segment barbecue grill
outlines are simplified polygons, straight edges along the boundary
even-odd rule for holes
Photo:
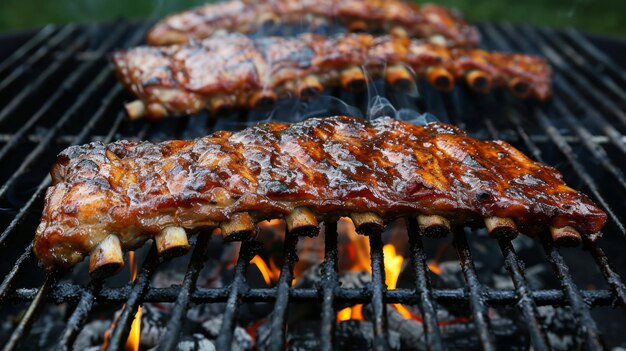
[[[191,254],[176,261],[187,267],[182,284],[156,288],[151,279],[163,266],[152,243],[146,244],[137,279],[121,285],[89,277],[78,267],[75,274],[64,272],[46,275],[37,266],[32,251],[32,239],[42,209],[45,190],[50,184],[49,167],[58,152],[70,145],[127,138],[155,140],[198,137],[216,130],[233,130],[268,117],[257,111],[232,112],[221,116],[202,115],[191,118],[167,119],[155,123],[126,121],[122,105],[131,99],[115,79],[108,55],[111,49],[139,45],[150,23],[119,22],[105,25],[48,26],[36,31],[1,36],[0,69],[0,165],[0,218],[2,229],[0,236],[0,311],[24,310],[20,320],[4,325],[4,350],[16,350],[28,340],[32,325],[46,313],[48,305],[65,305],[63,327],[53,339],[58,349],[71,349],[77,337],[100,304],[121,312],[107,342],[110,350],[123,348],[139,305],[151,302],[175,304],[159,349],[175,349],[183,331],[188,310],[192,305],[225,303],[220,333],[215,342],[217,350],[230,350],[240,311],[248,304],[265,302],[273,306],[268,323],[271,333],[266,347],[275,351],[287,347],[289,309],[300,303],[317,303],[322,307],[318,323],[320,349],[333,350],[338,307],[360,303],[369,304],[373,331],[372,349],[390,349],[387,304],[396,303],[417,307],[424,325],[424,348],[439,350],[446,348],[438,319],[438,306],[468,305],[480,347],[491,351],[497,347],[490,319],[490,307],[516,306],[534,350],[548,350],[553,348],[537,306],[568,306],[573,312],[578,336],[589,350],[626,345],[626,337],[613,329],[607,319],[626,321],[626,287],[619,276],[626,270],[624,256],[626,179],[624,175],[626,155],[626,70],[585,35],[570,29],[565,31],[504,23],[480,24],[484,47],[496,50],[513,50],[544,55],[555,68],[555,98],[546,106],[517,101],[498,91],[481,97],[460,86],[451,93],[438,93],[425,84],[418,83],[418,95],[386,91],[381,82],[374,82],[378,93],[387,97],[394,107],[432,113],[443,121],[459,125],[474,137],[506,140],[536,160],[557,166],[569,183],[590,195],[610,216],[603,237],[596,244],[584,239],[583,248],[555,248],[548,238],[536,238],[542,243],[546,259],[560,285],[553,289],[533,289],[525,275],[524,264],[510,239],[497,239],[501,254],[515,289],[497,289],[482,283],[478,275],[471,243],[479,234],[472,230],[455,231],[452,238],[466,286],[460,288],[434,289],[430,277],[425,241],[413,219],[406,221],[414,288],[386,289],[382,237],[370,235],[371,281],[364,289],[343,288],[338,282],[338,236],[336,223],[324,224],[324,257],[320,282],[313,288],[292,287],[298,240],[308,240],[287,235],[284,242],[279,281],[274,287],[252,287],[245,274],[259,246],[254,240],[242,243],[229,285],[212,288],[196,286],[213,237],[207,233],[196,235]],[[329,115],[314,102],[304,103],[287,102],[282,115],[319,116]],[[325,92],[366,112],[369,100],[354,94],[333,90]],[[573,266],[578,259],[587,263],[592,278],[580,278]],[[626,43],[606,39],[615,53],[626,49]],[[592,279],[603,283],[590,287]],[[609,305],[619,312],[606,312]],[[281,113],[274,113],[272,118],[280,119]]]

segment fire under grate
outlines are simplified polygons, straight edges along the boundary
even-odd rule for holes
[[[626,179],[623,174],[626,157],[626,71],[581,33],[501,23],[479,25],[487,49],[522,51],[546,56],[556,71],[554,101],[546,107],[519,102],[497,91],[481,97],[460,86],[451,93],[438,93],[423,83],[418,83],[419,96],[387,91],[381,82],[375,82],[377,93],[386,97],[394,107],[432,113],[443,121],[458,125],[476,138],[505,139],[535,159],[558,167],[568,183],[590,195],[610,216],[602,239],[596,244],[584,240],[582,248],[555,248],[547,237],[533,240],[544,247],[540,258],[550,267],[559,286],[533,290],[528,278],[527,263],[518,256],[515,240],[497,239],[497,247],[513,285],[510,289],[497,289],[481,282],[474,243],[480,232],[457,229],[450,236],[464,285],[456,288],[434,288],[427,245],[432,239],[422,237],[414,219],[406,219],[407,260],[413,287],[386,289],[382,236],[367,236],[370,251],[370,280],[360,289],[341,286],[338,267],[340,256],[337,223],[325,223],[319,280],[311,287],[291,286],[299,243],[310,239],[284,235],[278,279],[271,287],[252,286],[249,281],[250,260],[259,252],[259,241],[242,242],[228,285],[217,287],[198,286],[212,242],[218,239],[206,232],[195,236],[191,254],[172,261],[187,268],[180,284],[155,288],[153,279],[167,264],[160,261],[152,244],[145,244],[141,266],[135,280],[122,284],[90,279],[79,265],[73,272],[45,275],[37,266],[32,251],[32,240],[42,208],[42,197],[51,180],[46,174],[56,154],[69,145],[128,138],[157,141],[173,138],[193,138],[221,129],[237,129],[268,117],[258,112],[236,112],[226,115],[163,120],[157,123],[126,121],[121,102],[131,100],[117,82],[107,57],[111,49],[138,45],[150,24],[121,22],[108,25],[87,25],[49,26],[35,32],[0,36],[4,49],[0,57],[0,186],[1,258],[0,310],[5,314],[21,311],[19,317],[0,326],[4,350],[20,349],[34,334],[33,328],[51,305],[63,305],[62,327],[52,338],[54,348],[70,350],[100,305],[119,312],[108,342],[108,349],[123,349],[139,306],[148,303],[173,303],[158,350],[177,349],[187,321],[187,313],[192,306],[222,303],[221,323],[213,343],[216,350],[228,350],[233,345],[242,309],[249,304],[269,303],[272,307],[265,324],[270,339],[257,347],[274,350],[293,348],[289,342],[289,310],[306,303],[319,306],[315,348],[330,350],[339,346],[337,314],[341,307],[367,303],[372,337],[368,342],[375,350],[394,349],[389,303],[414,307],[423,324],[423,349],[444,350],[447,346],[439,313],[444,306],[467,306],[478,348],[489,350],[499,348],[491,308],[513,306],[526,326],[524,333],[535,350],[556,349],[544,316],[539,313],[541,306],[569,307],[581,348],[596,349],[626,345],[626,339],[606,322],[606,305],[620,311],[615,323],[625,320],[626,289],[619,275],[626,272],[624,256]],[[316,102],[287,102],[279,110],[293,119],[348,111],[344,104],[328,108],[339,100],[322,97]],[[372,99],[332,89],[326,93],[365,112]],[[581,278],[579,260],[590,265]],[[626,43],[613,42],[614,50],[625,50]]]

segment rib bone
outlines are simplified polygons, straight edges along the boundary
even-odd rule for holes
[[[315,236],[319,233],[318,222],[314,213],[309,209],[305,207],[297,207],[289,214],[285,218],[286,222],[288,231],[297,235],[304,236]]]
[[[187,252],[190,247],[185,230],[181,227],[165,227],[159,234],[155,236],[156,245],[159,256],[179,256]]]
[[[566,226],[561,228],[550,227],[550,232],[553,240],[556,245],[566,247],[574,247],[580,245],[582,239],[580,233],[574,228],[570,226]]]
[[[496,217],[485,217],[485,225],[489,234],[494,237],[500,237],[512,239],[516,237],[518,233],[517,228],[515,223],[512,219],[508,218]]]
[[[384,220],[378,215],[372,212],[368,212],[364,213],[351,213],[350,216],[354,224],[357,233],[365,235],[376,235],[382,233],[384,226]]]
[[[441,237],[445,236],[450,233],[450,222],[442,216],[434,215],[421,215],[417,218],[420,229],[425,236],[430,237]]]
[[[351,67],[341,71],[340,78],[342,88],[348,91],[353,92],[358,92],[364,90],[366,87],[366,78],[363,71],[360,67]]]
[[[124,261],[122,249],[120,241],[116,235],[110,234],[96,246],[96,248],[91,252],[89,270],[91,275],[95,277],[108,276],[120,270],[124,265]]]
[[[220,224],[220,229],[221,229],[224,240],[231,241],[238,241],[245,240],[253,236],[255,232],[255,226],[254,221],[251,215],[245,212],[236,213],[231,216],[229,221],[224,222]]]

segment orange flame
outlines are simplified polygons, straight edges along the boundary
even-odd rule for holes
[[[142,308],[143,307],[139,306],[136,314],[131,326],[131,328],[126,344],[125,351],[138,351],[139,349],[141,330],[141,326]],[[134,252],[130,251],[129,254],[129,258],[131,269],[131,280],[134,281],[137,275],[137,264],[136,264]]]
[[[125,351],[138,351],[139,349],[141,330],[141,326],[142,308],[140,305],[132,323],[131,328],[125,347]],[[135,254],[133,251],[129,251],[129,259],[131,271],[131,281],[135,281],[137,274],[137,264],[135,260]],[[105,331],[103,344],[101,348],[102,351],[106,350],[110,336],[118,321],[117,319],[112,322],[110,327]],[[122,310],[125,306],[125,303],[122,307]]]
[[[280,276],[280,270],[275,263],[273,259],[270,258],[269,265],[257,254],[249,263],[256,265],[262,275],[264,280],[267,285],[270,285],[278,281]]]

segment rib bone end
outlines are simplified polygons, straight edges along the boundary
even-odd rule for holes
[[[509,88],[512,94],[517,97],[521,99],[525,99],[529,97],[531,93],[531,87],[529,83],[521,79],[516,77],[509,81]]]
[[[419,215],[418,218],[418,223],[421,231],[425,236],[430,237],[444,237],[450,233],[450,222],[443,217],[436,215]]]
[[[95,278],[109,276],[119,271],[124,265],[124,259],[121,244],[117,236],[111,234],[101,241],[91,253],[90,258],[89,271],[91,276]]]
[[[367,85],[365,76],[361,68],[357,67],[351,67],[341,71],[340,78],[342,88],[348,91],[353,92],[359,92],[365,90]]]
[[[480,71],[475,70],[468,73],[466,77],[467,82],[470,88],[474,91],[484,94],[488,93],[492,87],[492,79],[487,73]]]
[[[253,236],[255,232],[255,228],[254,221],[251,215],[245,212],[233,214],[229,220],[220,224],[222,235],[225,241],[239,241],[248,239]]]
[[[412,74],[408,70],[408,69],[401,65],[394,65],[387,68],[385,75],[386,80],[388,84],[396,89],[405,91],[410,90],[414,83],[414,79]]]
[[[274,105],[277,100],[277,95],[271,90],[262,90],[252,95],[250,99],[250,104],[251,108],[265,110],[270,110]]]
[[[582,238],[580,233],[574,228],[570,226],[564,226],[566,227],[559,228],[551,227],[550,230],[551,235],[554,242],[557,246],[570,247],[575,247],[581,244]]]
[[[146,111],[146,107],[144,103],[140,100],[136,100],[129,103],[125,104],[125,108],[127,113],[130,120],[136,120],[140,119],[145,116]]]
[[[296,235],[303,236],[317,236],[319,233],[318,221],[314,213],[309,209],[305,207],[298,207],[285,217],[286,222],[288,231]]]
[[[485,225],[490,236],[501,238],[506,238],[511,239],[515,238],[518,234],[517,227],[515,223],[512,219],[508,218],[496,217],[485,217]]]
[[[159,234],[155,236],[157,251],[160,257],[173,257],[183,255],[188,251],[190,247],[186,233],[184,229],[180,227],[165,227]]]
[[[431,85],[436,89],[440,91],[449,92],[454,89],[454,78],[450,72],[446,69],[442,67],[435,67],[428,69],[427,78]]]
[[[384,222],[382,218],[378,215],[371,212],[365,213],[355,213],[349,214],[354,224],[357,233],[364,235],[377,235],[381,234],[384,229]]]
[[[314,75],[310,75],[302,79],[302,80],[298,85],[296,92],[299,98],[306,99],[311,99],[316,97],[323,92],[323,87],[318,78]]]

